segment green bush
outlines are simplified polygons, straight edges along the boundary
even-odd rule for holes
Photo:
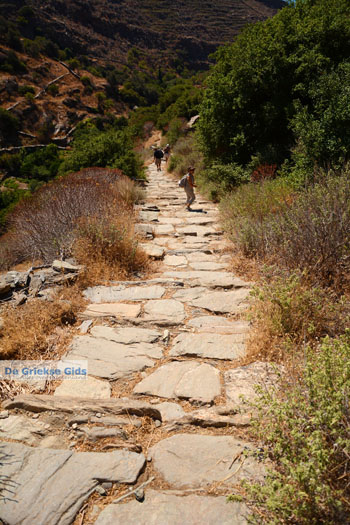
[[[17,117],[13,116],[10,112],[0,107],[0,134],[5,144],[10,143],[17,138],[17,133],[20,128],[20,123]]]
[[[305,367],[294,376],[293,381],[285,380],[278,392],[260,391],[259,413],[254,426],[256,435],[265,445],[270,457],[278,466],[268,474],[264,484],[246,485],[253,502],[264,510],[256,514],[256,523],[262,524],[293,523],[308,525],[341,525],[347,523],[350,512],[350,490],[349,457],[348,452],[350,448],[348,399],[350,390],[350,331],[336,340],[326,338],[318,348],[306,348],[304,357]]]
[[[19,86],[18,90],[19,94],[23,95],[24,96],[28,93],[35,95],[35,89],[33,86],[25,85],[21,85],[23,86]]]
[[[57,175],[59,166],[60,164],[59,151],[56,145],[50,144],[45,148],[39,149],[32,153],[26,155],[22,161],[20,168],[20,176],[29,180],[34,179],[37,181],[48,181]]]
[[[57,96],[59,92],[59,86],[55,83],[56,84],[52,84],[47,88],[47,92],[52,96]]]

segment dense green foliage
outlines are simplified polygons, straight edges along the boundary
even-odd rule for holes
[[[301,375],[296,380],[283,383],[283,387],[278,393],[274,392],[261,391],[261,400],[258,405],[259,413],[255,428],[258,436],[268,447],[273,458],[279,465],[278,470],[270,472],[266,485],[249,487],[254,500],[264,504],[265,512],[256,516],[259,524],[295,523],[307,525],[334,524],[347,524],[350,511],[349,490],[349,460],[348,453],[350,445],[349,430],[348,396],[350,389],[350,333],[346,334],[338,339],[325,339],[318,349],[306,348],[305,355],[305,367]]]
[[[277,13],[272,19],[247,27],[232,45],[221,48],[217,53],[217,64],[209,76],[201,109],[200,138],[203,150],[207,159],[247,165],[255,155],[260,163],[266,162],[282,164],[284,160],[292,158],[292,163],[311,172],[314,165],[337,166],[349,158],[350,132],[350,112],[348,102],[350,90],[349,60],[350,52],[350,3],[346,0],[297,0]]]

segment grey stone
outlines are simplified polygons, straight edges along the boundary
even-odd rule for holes
[[[69,525],[73,522],[79,510],[101,481],[106,481],[122,483],[134,483],[145,463],[145,459],[142,454],[121,450],[108,453],[85,452],[79,453],[69,450],[33,449],[20,444],[8,443],[2,446],[3,463],[2,468],[2,475],[11,479],[13,494],[0,509],[0,519],[11,525],[19,524],[26,525]]]
[[[143,370],[154,365],[154,359],[162,358],[163,354],[161,347],[147,343],[133,344],[126,345],[105,339],[88,336],[76,336],[72,342],[71,349],[66,356],[68,360],[88,360],[88,373],[94,376],[109,379],[117,379],[129,375],[134,372]]]
[[[175,266],[173,267],[182,266],[187,266],[187,259],[183,256],[167,255],[164,260],[164,263],[169,266]]]
[[[155,244],[148,244],[140,244],[140,248],[150,257],[156,259],[162,259],[165,253],[165,251],[164,247],[154,245]]]
[[[120,427],[132,425],[138,428],[141,424],[139,420],[137,418],[128,416],[130,417],[126,418],[120,417],[113,417],[109,416],[99,417],[99,418],[95,416],[90,418],[90,422],[93,423],[98,423],[103,425],[104,426],[120,426]]]
[[[223,359],[232,360],[243,356],[245,351],[245,344],[241,342],[236,342],[233,335],[210,334],[206,333],[196,334],[184,334],[177,335],[173,343],[173,346],[169,354],[171,356],[191,356],[216,359]]]
[[[223,263],[204,261],[200,261],[196,262],[191,262],[190,265],[194,270],[205,271],[215,271],[224,269],[227,265]]]
[[[247,307],[247,303],[249,295],[249,290],[245,288],[240,288],[233,291],[221,292],[210,292],[198,299],[191,301],[191,305],[197,307],[205,309],[217,313],[230,313],[234,314],[243,310]]]
[[[240,367],[226,371],[224,375],[225,389],[227,399],[237,405],[243,405],[242,395],[246,401],[253,401],[256,396],[256,386],[264,387],[264,390],[272,387],[278,383],[278,378],[283,369],[279,365],[275,365],[265,362],[255,362],[249,365]]]
[[[11,439],[29,444],[30,445],[34,445],[38,443],[40,438],[46,434],[49,428],[49,425],[39,420],[34,420],[21,415],[10,415],[8,418],[0,420],[0,438],[4,440]]]
[[[82,322],[78,329],[80,329],[79,330],[81,334],[85,334],[88,333],[89,329],[92,324],[92,320],[86,320]]]
[[[201,297],[203,296],[203,294],[207,292],[207,289],[203,287],[194,287],[192,288],[185,288],[178,291],[173,295],[173,298],[182,302],[188,302]]]
[[[228,504],[225,496],[216,497],[192,495],[177,495],[170,492],[158,492],[149,489],[146,494],[145,502],[131,501],[125,504],[110,504],[100,514],[94,525],[149,525],[153,524],[164,525],[246,525],[247,521],[248,509],[243,503],[236,502]]]
[[[245,321],[233,321],[221,316],[201,316],[190,320],[187,325],[194,328],[199,332],[206,332],[218,334],[231,334],[235,336],[233,341],[240,342],[244,342],[246,338],[249,331],[249,323]]]
[[[212,235],[221,235],[222,233],[223,232],[216,231],[214,228],[201,226],[197,225],[190,225],[183,228],[177,228],[177,232],[184,235],[203,237],[206,237]]]
[[[154,229],[153,225],[140,223],[135,225],[135,233],[144,238],[150,238],[154,237]]]
[[[149,454],[153,462],[154,468],[161,474],[165,481],[175,488],[204,488],[209,486],[213,483],[226,487],[233,486],[242,479],[247,479],[262,482],[265,472],[264,466],[251,455],[246,456],[244,452],[255,451],[249,443],[227,436],[219,436],[191,434],[178,434],[159,442],[150,449]]]
[[[91,329],[91,334],[95,337],[106,339],[112,341],[123,344],[146,343],[152,343],[158,340],[161,334],[155,330],[149,329],[130,327],[123,327],[113,328],[105,326],[96,326]]]
[[[9,417],[9,412],[8,410],[4,410],[0,412],[0,419],[5,419]]]
[[[213,401],[215,397],[219,396],[221,392],[220,377],[219,371],[213,366],[194,361],[184,361],[182,362],[175,362],[163,365],[135,386],[133,392],[136,394],[144,394],[157,396],[167,398],[179,398],[190,399],[204,403],[209,403]]]
[[[160,224],[155,227],[155,234],[158,235],[169,235],[175,232],[174,227],[174,226],[170,224]]]
[[[104,286],[98,286],[90,288],[84,291],[84,296],[92,302],[95,303],[103,303],[123,301],[137,301],[153,299],[159,299],[164,295],[165,291],[163,287],[155,285],[146,287],[137,286],[125,288],[110,286],[112,287]]]
[[[5,280],[2,276],[0,279],[0,296],[4,296],[8,294],[11,290],[11,285],[5,281]]]
[[[86,379],[78,380],[63,380],[61,384],[55,389],[54,396],[75,397],[86,398],[103,399],[107,399],[111,397],[111,387],[109,383],[105,381],[98,380],[92,377],[87,377]]]
[[[59,449],[65,449],[67,448],[67,444],[63,436],[59,435],[51,435],[46,437],[45,437],[41,440],[37,446],[40,448]]]
[[[103,304],[92,304],[88,306],[81,316],[90,318],[88,317],[98,318],[102,317],[131,318],[135,318],[139,316],[141,312],[141,305],[137,304],[113,303],[109,303]]]
[[[190,426],[198,426],[204,428],[226,428],[230,427],[243,428],[249,426],[251,421],[250,416],[238,414],[220,414],[217,409],[217,407],[212,407],[210,408],[203,408],[195,411],[184,413],[182,417],[170,420],[169,424],[165,427],[167,431],[174,431]]]
[[[184,410],[183,409],[180,404],[168,402],[164,402],[156,405],[161,414],[162,423],[163,422],[169,422],[174,420],[181,419],[185,414]]]
[[[119,428],[114,428],[94,427],[80,426],[78,434],[83,434],[87,439],[91,441],[95,441],[99,439],[103,439],[109,437],[116,437],[124,439],[127,439],[127,435],[124,431]]]
[[[95,416],[99,413],[118,415],[128,414],[142,417],[147,416],[156,419],[161,420],[161,414],[157,407],[142,401],[125,398],[116,398],[104,400],[56,397],[48,395],[20,395],[11,400],[7,400],[3,402],[4,408],[10,410],[17,408],[36,413],[49,411],[56,412],[61,412],[71,414],[83,414]]]
[[[187,282],[191,286],[203,286],[211,288],[227,288],[225,289],[234,288],[249,287],[251,283],[247,283],[227,272],[221,272],[199,271],[192,270],[194,271],[170,271],[164,272],[163,276],[182,280]]]
[[[184,220],[180,218],[176,217],[169,217],[159,216],[159,222],[162,224],[167,224],[176,225],[183,224],[184,222]]]
[[[83,266],[76,266],[71,264],[66,261],[55,260],[52,264],[52,267],[55,271],[60,272],[66,273],[73,272],[77,272],[81,270]]]
[[[185,318],[185,312],[183,304],[181,302],[170,299],[163,300],[152,300],[147,302],[144,309],[146,319],[153,319],[156,324],[160,321],[166,321],[170,324],[180,324]]]

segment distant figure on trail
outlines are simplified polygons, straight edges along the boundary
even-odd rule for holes
[[[164,152],[165,162],[167,163],[169,159],[170,155],[171,148],[169,144],[167,144],[163,150]]]
[[[189,167],[188,169],[188,173],[182,177],[182,178],[179,182],[179,186],[184,188],[187,197],[186,206],[187,210],[191,210],[190,206],[194,202],[195,198],[194,189],[196,186],[194,182],[194,174],[195,168],[193,167]]]
[[[161,162],[164,155],[164,154],[161,148],[156,148],[154,151],[154,161],[157,167],[157,171],[161,171]]]

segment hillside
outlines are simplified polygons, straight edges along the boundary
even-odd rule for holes
[[[114,0],[110,2],[103,0],[45,0],[32,0],[29,4],[34,11],[34,23],[27,29],[29,38],[37,25],[41,26],[44,36],[56,42],[63,48],[68,47],[79,53],[124,63],[131,46],[147,51],[158,59],[186,62],[192,67],[198,69],[206,66],[209,53],[213,52],[218,45],[232,40],[244,25],[268,18],[284,5],[283,0],[223,0],[219,3],[182,0],[175,2],[168,0]],[[22,0],[13,0],[5,5],[10,18],[16,18],[18,10],[23,4]]]

